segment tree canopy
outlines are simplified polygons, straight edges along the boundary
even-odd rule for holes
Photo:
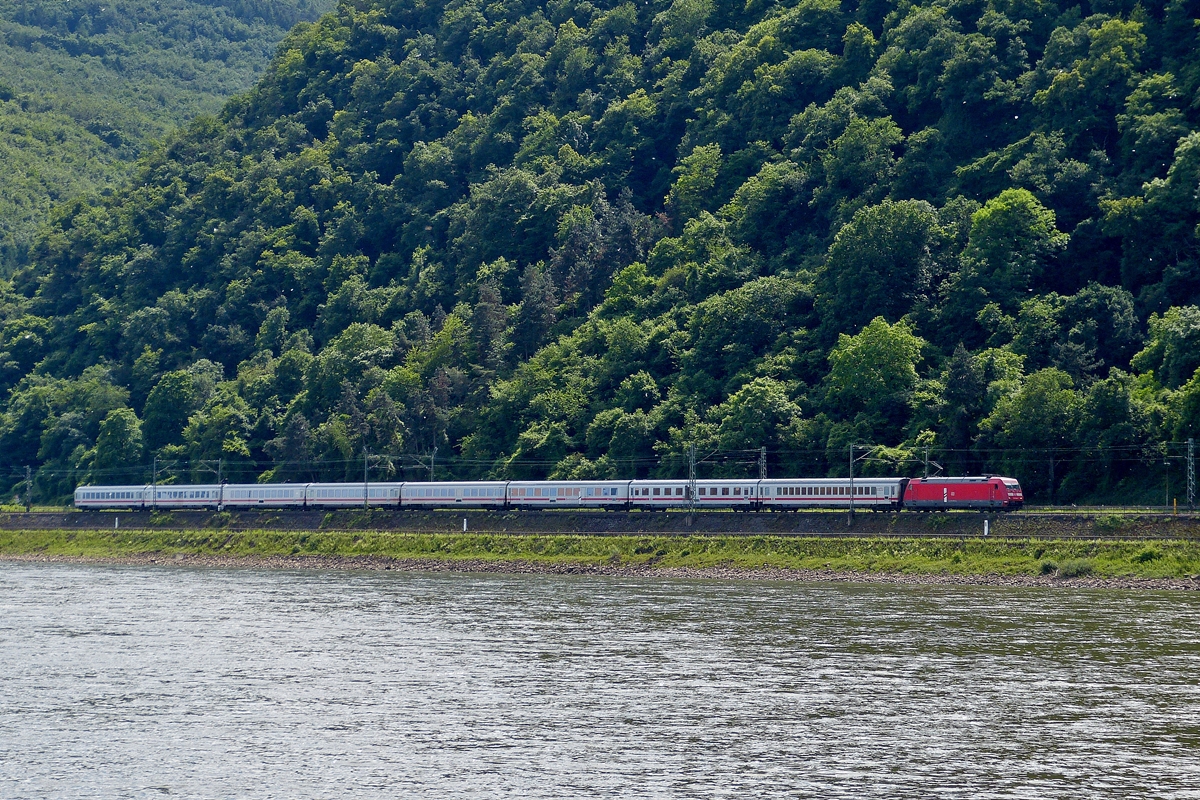
[[[137,159],[175,128],[201,113],[215,113],[230,96],[249,88],[266,67],[277,43],[300,21],[311,21],[334,5],[333,0],[91,0],[0,0],[0,161],[6,168],[0,175],[0,275],[7,276],[27,262],[33,233],[55,204],[115,188],[128,177]]]
[[[911,475],[929,455],[955,474],[1004,470],[1027,482],[1032,498],[1159,497],[1164,450],[1174,460],[1199,420],[1200,264],[1196,188],[1200,165],[1198,1],[1036,3],[659,0],[362,1],[292,30],[255,87],[165,138],[110,197],[59,204],[14,278],[0,286],[0,454],[6,473],[33,464],[42,497],[61,497],[79,480],[144,480],[151,457],[169,463],[168,476],[197,478],[218,458],[235,480],[335,478],[357,474],[366,448],[374,475],[468,477],[682,477],[688,444],[696,444],[710,474],[756,474],[757,449],[767,447],[770,472],[840,475],[850,445],[875,446],[868,470]]]

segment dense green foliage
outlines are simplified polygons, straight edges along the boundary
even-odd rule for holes
[[[0,430],[4,468],[36,465],[38,494],[59,497],[78,481],[145,480],[152,455],[195,480],[218,458],[230,477],[288,480],[361,476],[363,450],[386,455],[374,475],[406,475],[437,446],[441,476],[686,476],[686,446],[695,442],[705,472],[746,474],[763,446],[771,473],[844,474],[850,444],[873,445],[866,471],[914,473],[925,450],[951,473],[993,470],[1017,475],[1034,498],[1163,497],[1163,441],[1180,442],[1200,429],[1199,96],[1198,0],[1087,3],[961,0],[894,2],[659,0],[652,2],[359,0],[289,35],[264,79],[214,117],[201,118],[146,158],[129,186],[98,203],[66,205],[3,297],[0,379],[9,393]]]
[[[200,113],[217,111],[226,98],[249,87],[263,70],[288,29],[333,5],[327,0],[0,0],[0,164],[0,269],[7,273],[25,260],[34,229],[56,202],[116,185],[130,173],[133,164],[151,142]]]

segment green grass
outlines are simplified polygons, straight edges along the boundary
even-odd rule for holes
[[[777,568],[882,573],[1015,576],[1049,574],[1125,578],[1181,578],[1200,574],[1200,541],[1145,542],[936,540],[924,539],[830,539],[765,536],[613,536],[474,534],[429,534],[380,532],[180,531],[57,531],[0,531],[0,555],[43,555],[106,558],[187,555],[213,555],[252,558],[298,555],[336,557],[374,556],[402,559],[517,561],[556,564],[681,567]]]

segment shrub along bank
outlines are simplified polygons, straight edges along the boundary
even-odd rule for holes
[[[0,558],[161,560],[224,557],[250,561],[305,557],[344,565],[346,559],[413,561],[452,566],[456,563],[529,564],[562,567],[574,565],[591,568],[647,568],[827,570],[845,573],[984,576],[1038,576],[1158,579],[1200,576],[1200,542],[1073,541],[828,538],[761,536],[625,536],[400,533],[371,531],[316,532],[176,530],[43,530],[35,531],[0,531]]]

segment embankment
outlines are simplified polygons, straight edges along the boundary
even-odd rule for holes
[[[1200,541],[1182,540],[1156,542],[1075,538],[1058,540],[902,537],[823,537],[792,535],[586,535],[551,533],[431,533],[366,530],[353,531],[57,529],[0,531],[0,559],[321,568],[401,569],[696,576],[1034,585],[1138,586],[1144,588],[1200,588]]]
[[[464,520],[468,532],[519,534],[582,534],[604,536],[718,534],[722,535],[958,537],[982,536],[986,518],[992,538],[1122,538],[1200,538],[1200,518],[1191,516],[1086,514],[1033,515],[1029,514],[985,515],[961,512],[921,514],[857,513],[851,525],[845,512],[756,513],[704,512],[691,515],[681,512],[619,512],[535,511],[531,512],[354,510],[329,511],[298,509],[294,510],[225,512],[183,511],[157,513],[148,511],[90,512],[0,513],[0,530],[204,530],[343,531],[366,530],[423,533],[462,532]]]

